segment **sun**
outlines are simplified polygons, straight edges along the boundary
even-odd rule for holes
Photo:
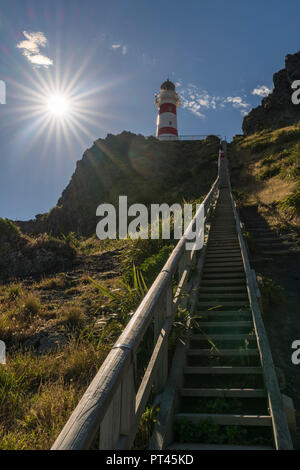
[[[47,108],[50,114],[54,115],[52,116],[62,117],[67,115],[69,111],[70,106],[67,98],[63,95],[58,94],[54,94],[50,96],[49,97],[47,101]]]

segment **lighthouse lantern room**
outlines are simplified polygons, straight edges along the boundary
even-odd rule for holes
[[[180,104],[179,98],[175,90],[175,86],[169,79],[161,85],[159,94],[155,98],[155,103],[159,111],[157,118],[156,137],[160,140],[178,140],[177,117],[177,108]]]

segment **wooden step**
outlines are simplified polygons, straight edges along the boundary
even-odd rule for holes
[[[205,292],[216,292],[214,293],[221,292],[231,292],[238,291],[247,293],[246,286],[230,286],[226,285],[228,286],[218,286],[210,287],[204,286],[199,288],[200,293]]]
[[[209,247],[208,245],[207,252],[207,256],[214,254],[215,255],[222,255],[222,254],[226,255],[239,254],[241,257],[241,254],[240,247],[232,249],[227,249],[224,247],[219,247],[221,248],[215,247]]]
[[[241,260],[242,262],[242,258],[241,253],[237,253],[233,254],[221,254],[223,255],[215,254],[209,254],[205,257],[206,261],[211,261],[218,260],[222,261],[225,260],[231,260],[233,261],[237,260]]]
[[[216,240],[210,240],[209,238],[208,242],[208,246],[218,246],[223,245],[227,247],[228,246],[239,246],[239,244],[238,239],[234,240],[226,240],[222,239]]]
[[[249,300],[244,301],[242,300],[238,301],[213,301],[207,302],[203,301],[197,303],[198,307],[215,307],[220,306],[227,307],[236,306],[240,307],[245,306],[249,306]]]
[[[244,268],[243,266],[229,267],[223,266],[219,268],[211,267],[206,267],[206,265],[204,265],[204,267],[203,272],[206,273],[219,272],[217,273],[235,272],[244,272]]]
[[[195,341],[200,341],[207,340],[208,338],[212,340],[229,341],[238,341],[245,340],[256,341],[256,337],[255,335],[243,334],[211,334],[207,335],[203,334],[192,334],[191,339]]]
[[[204,321],[200,321],[199,324],[200,327],[209,327],[213,328],[218,327],[230,327],[234,328],[247,327],[253,327],[253,322],[251,321],[226,321],[222,322]]]
[[[222,292],[214,293],[202,293],[201,291],[198,298],[201,299],[207,298],[212,299],[226,299],[230,298],[235,299],[248,299],[248,297],[247,292],[241,293],[226,293]]]
[[[221,250],[224,251],[235,251],[240,249],[239,245],[238,243],[234,243],[218,242],[220,243],[214,242],[208,242],[208,249],[211,251]]]
[[[201,286],[207,286],[218,285],[223,284],[227,286],[229,285],[230,286],[235,284],[244,285],[246,286],[246,283],[244,278],[240,277],[241,278],[237,278],[218,280],[204,280],[204,278],[201,282]]]
[[[228,279],[230,278],[234,279],[235,282],[237,278],[241,279],[245,279],[245,272],[243,271],[239,271],[238,273],[236,272],[223,272],[219,273],[217,272],[208,272],[204,274],[203,273],[202,282],[207,280],[214,279],[218,279],[222,280],[226,278]]]
[[[192,450],[215,451],[213,450],[223,451],[230,450],[228,451],[237,450],[243,451],[242,450],[248,451],[255,450],[253,451],[272,450],[276,450],[272,447],[268,446],[254,446],[232,445],[209,444],[191,443],[178,443],[174,442],[166,448],[169,450]]]
[[[248,398],[259,398],[267,396],[265,389],[239,389],[205,388],[184,388],[180,390],[180,396],[191,397],[229,397],[233,398],[237,397]]]
[[[238,237],[236,236],[230,236],[232,237],[226,236],[215,236],[210,235],[209,238],[210,243],[215,241],[217,242],[222,241],[238,241]]]
[[[198,318],[201,322],[202,321],[202,317],[208,317],[206,318],[215,317],[238,316],[252,317],[251,316],[251,311],[237,311],[239,310],[231,311],[223,311],[213,310],[209,311],[207,310],[205,311],[198,311],[197,314],[192,316],[193,320]]]
[[[187,353],[189,355],[187,356],[216,357],[250,357],[255,357],[259,356],[259,354],[258,350],[254,349],[243,349],[239,350],[235,349],[217,349],[219,350],[211,349],[189,349]]]
[[[208,242],[207,249],[207,254],[211,254],[215,252],[218,252],[218,254],[222,252],[223,252],[226,254],[230,253],[231,252],[237,252],[241,253],[239,244],[235,244],[233,247],[226,245],[223,246],[222,243],[221,243],[217,245],[210,245]]]
[[[213,236],[217,235],[218,236],[237,236],[237,231],[235,230],[220,230],[214,229],[212,228],[209,233],[210,235],[208,236]]]
[[[217,268],[222,267],[243,267],[242,259],[241,261],[237,261],[235,262],[231,260],[227,261],[223,260],[219,262],[214,262],[206,260],[205,267],[210,267],[208,268],[215,267]]]
[[[271,416],[267,415],[249,415],[227,414],[220,414],[198,413],[176,413],[174,419],[175,417],[175,422],[179,422],[185,420],[195,423],[199,423],[203,421],[210,420],[215,424],[224,425],[232,425],[255,426],[272,426],[272,421]]]
[[[255,374],[262,374],[262,368],[260,367],[226,366],[184,366],[184,374],[197,374],[197,375],[201,374],[208,375],[213,374],[228,375]]]

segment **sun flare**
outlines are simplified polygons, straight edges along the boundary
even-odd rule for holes
[[[47,103],[47,108],[49,112],[53,115],[58,116],[64,116],[68,113],[69,109],[69,103],[66,97],[65,96],[56,94],[57,95],[51,95],[48,100]]]

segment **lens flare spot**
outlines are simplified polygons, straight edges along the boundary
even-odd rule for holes
[[[61,95],[51,95],[48,100],[47,105],[48,111],[52,114],[56,116],[65,116],[68,112],[69,108],[69,104],[68,101],[65,96]]]

